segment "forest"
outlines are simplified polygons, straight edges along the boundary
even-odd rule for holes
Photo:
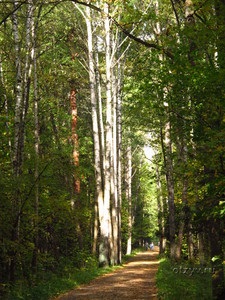
[[[95,262],[100,267],[119,265],[123,256],[148,241],[159,243],[160,253],[175,261],[197,261],[203,265],[209,263],[215,270],[211,277],[213,299],[223,299],[225,292],[224,270],[225,228],[225,0],[220,0],[93,0],[0,0],[0,7],[0,248],[0,297],[16,282],[28,282],[31,286],[47,271],[55,272],[69,263],[78,269]]]

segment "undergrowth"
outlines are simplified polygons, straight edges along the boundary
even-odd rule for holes
[[[62,294],[68,291],[73,289],[82,284],[89,283],[90,281],[98,276],[111,272],[116,269],[121,267],[121,265],[112,267],[99,268],[97,262],[92,259],[84,268],[75,268],[68,262],[64,261],[64,265],[54,272],[50,271],[41,272],[33,278],[28,281],[23,280],[19,281],[8,289],[8,293],[6,293],[2,299],[7,300],[46,300],[53,299],[58,295]],[[130,255],[124,256],[123,259],[123,264],[137,253],[135,252]]]
[[[172,262],[168,259],[161,259],[158,270],[157,274],[157,278],[158,296],[160,300],[210,300],[212,299],[211,288],[211,276],[213,270],[209,267],[204,267],[200,265],[190,265],[186,262],[178,264]]]
[[[75,268],[70,268],[67,266],[64,271],[64,273],[60,272],[56,273],[48,272],[41,274],[41,277],[32,284],[24,281],[25,280],[17,281],[16,283],[4,297],[3,300],[48,300],[77,287],[78,286],[89,282],[96,277],[100,275],[108,273],[114,270],[117,267],[107,267],[105,268],[91,267],[79,269]]]

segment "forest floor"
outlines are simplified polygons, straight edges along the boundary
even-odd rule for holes
[[[157,258],[158,254],[158,246],[153,251],[149,250],[144,252],[139,253],[135,256],[129,259],[127,263],[120,268],[111,273],[100,276],[93,280],[88,284],[83,285],[73,290],[54,299],[55,300],[99,300],[103,299],[110,300],[123,300],[127,299],[132,300],[153,299],[157,299],[157,291],[155,278],[159,263]]]

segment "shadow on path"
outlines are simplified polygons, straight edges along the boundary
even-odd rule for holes
[[[157,292],[155,280],[155,276],[158,268],[158,263],[157,257],[158,253],[158,249],[156,246],[154,251],[146,251],[138,254],[132,258],[120,269],[114,271],[114,272],[100,276],[90,282],[89,284],[83,285],[67,293],[62,295],[54,299],[57,300],[123,300],[127,299],[132,300],[153,299],[157,299]]]

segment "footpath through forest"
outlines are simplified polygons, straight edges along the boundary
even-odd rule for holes
[[[123,300],[127,299],[132,300],[153,299],[157,299],[157,291],[155,278],[159,263],[157,259],[158,251],[158,246],[152,251],[149,250],[138,254],[130,259],[123,267],[111,273],[99,277],[93,280],[88,285],[83,285],[67,293],[55,298],[55,300],[99,300],[103,299],[110,300]]]

